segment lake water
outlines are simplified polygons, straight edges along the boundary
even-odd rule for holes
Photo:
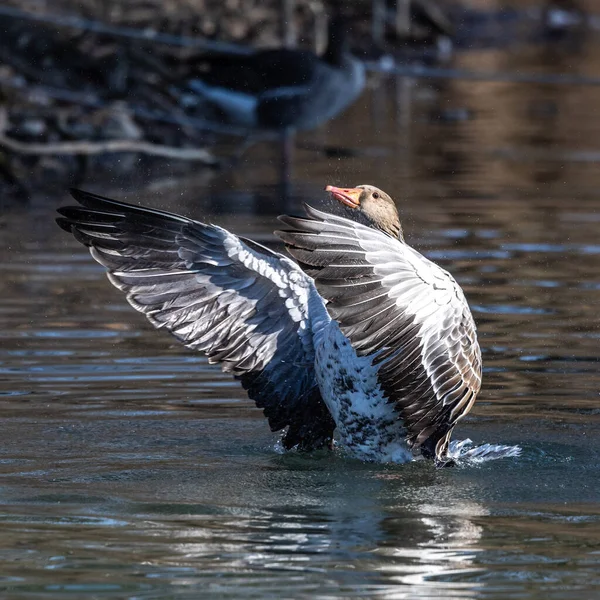
[[[277,155],[267,144],[248,152],[239,168],[222,173],[202,172],[185,180],[160,179],[144,192],[99,182],[94,190],[211,221],[262,242],[274,243],[275,216],[280,210],[301,211],[301,201],[321,202],[323,185],[376,184],[395,196],[409,242],[453,273],[465,290],[478,325],[485,366],[483,389],[472,412],[458,427],[454,438],[522,446],[522,457],[441,470],[424,463],[395,466],[365,464],[336,454],[281,454],[265,420],[233,380],[146,323],[110,285],[86,251],[54,224],[54,209],[68,198],[14,208],[0,216],[0,406],[3,412],[0,451],[0,597],[5,598],[183,599],[188,598],[385,598],[534,599],[595,598],[600,591],[600,88],[589,86],[374,78],[371,87],[348,113],[320,130],[300,136],[303,146],[331,145],[359,149],[361,156],[344,158],[301,149],[295,153],[290,199],[277,199]],[[592,75],[600,73],[600,46],[590,43],[563,52],[542,46],[461,53],[453,65],[462,69]]]

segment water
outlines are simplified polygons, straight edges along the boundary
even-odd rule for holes
[[[265,421],[234,381],[147,324],[108,283],[87,253],[53,224],[54,207],[41,199],[29,208],[15,208],[0,217],[1,254],[0,299],[2,442],[0,446],[0,595],[4,598],[351,598],[593,598],[600,589],[600,375],[600,326],[598,316],[600,285],[600,172],[593,156],[598,152],[600,88],[464,81],[432,82],[398,79],[376,84],[345,117],[301,138],[304,144],[359,148],[365,156],[331,159],[304,149],[296,152],[290,210],[299,211],[301,199],[319,204],[324,184],[375,183],[394,195],[400,208],[408,241],[452,272],[464,288],[478,324],[485,365],[483,389],[474,409],[457,430],[458,439],[521,445],[522,457],[439,471],[423,463],[400,466],[371,465],[325,453],[306,456],[280,453]],[[271,232],[283,202],[275,200],[276,158],[269,146],[252,151],[238,170],[180,181],[160,180],[146,193],[119,190],[105,181],[96,188],[122,197],[208,219],[263,242],[274,242]],[[454,66],[462,69],[597,74],[600,47],[588,43],[572,55],[541,48],[463,53]]]

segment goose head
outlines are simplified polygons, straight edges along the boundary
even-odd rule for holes
[[[346,206],[360,214],[362,221],[366,221],[369,226],[379,229],[390,235],[403,241],[403,233],[397,208],[392,198],[382,190],[372,185],[360,185],[354,188],[341,188],[329,185],[324,189],[331,193],[334,198]]]

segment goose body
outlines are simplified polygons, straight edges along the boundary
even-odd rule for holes
[[[311,129],[327,121],[343,111],[358,97],[365,85],[365,68],[362,62],[351,55],[346,48],[346,29],[341,20],[335,19],[330,26],[328,47],[325,53],[320,57],[309,51],[286,49],[263,50],[247,56],[233,55],[220,55],[204,58],[204,69],[199,77],[189,81],[189,87],[201,98],[220,111],[223,120],[229,124],[250,129],[278,130],[285,129]]]
[[[208,360],[234,375],[265,414],[273,431],[285,429],[283,447],[307,450],[331,446],[335,428],[341,445],[358,458],[378,462],[405,462],[420,454],[441,464],[447,462],[448,442],[454,425],[471,408],[481,382],[481,363],[474,323],[460,287],[448,273],[409,247],[375,210],[375,221],[366,224],[306,207],[307,217],[280,217],[287,229],[279,233],[300,266],[285,256],[220,228],[162,211],[141,208],[85,192],[72,191],[79,205],[61,208],[57,223],[89,248],[93,258],[107,268],[110,282],[126,294],[127,301],[156,327],[167,330],[188,347],[206,353]],[[355,194],[373,194],[371,186],[362,186]]]

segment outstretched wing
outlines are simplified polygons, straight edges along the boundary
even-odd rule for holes
[[[188,347],[205,353],[211,363],[219,363],[224,371],[230,372],[239,378],[249,395],[264,412],[273,431],[288,428],[283,444],[308,449],[330,444],[335,426],[316,386],[312,335],[308,320],[308,298],[312,282],[292,261],[248,240],[241,239],[219,227],[198,222],[169,213],[134,206],[73,189],[72,194],[81,205],[59,208],[58,224],[89,248],[93,258],[106,267],[110,282],[124,292],[129,303],[148,318],[155,327],[166,329]]]
[[[382,232],[349,220],[306,207],[308,218],[279,217],[291,230],[277,232],[287,245],[290,252],[314,277],[318,291],[328,301],[327,309],[360,355],[373,355],[380,382],[389,399],[394,402],[406,426],[408,443],[420,449],[425,456],[444,459],[452,427],[470,410],[481,384],[481,358],[474,321],[462,291],[451,275],[402,242]]]

